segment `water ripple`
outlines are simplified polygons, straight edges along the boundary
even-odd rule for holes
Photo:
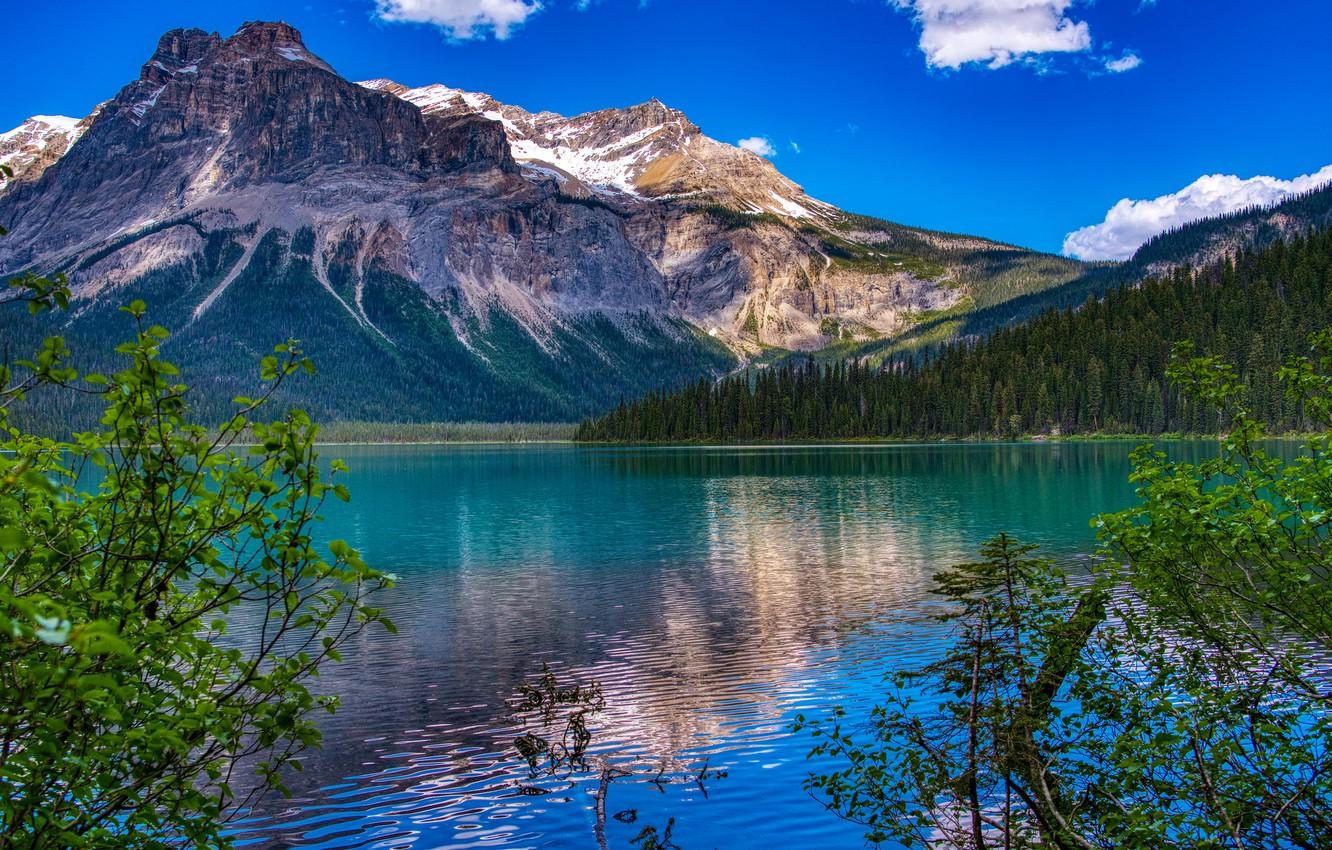
[[[840,704],[864,709],[880,695],[885,672],[932,656],[940,643],[927,590],[933,570],[969,555],[982,539],[1003,528],[1070,558],[1090,544],[1087,516],[1128,502],[1126,445],[735,449],[407,448],[339,450],[352,466],[353,503],[329,510],[329,527],[362,549],[369,561],[402,577],[382,600],[402,633],[361,635],[320,684],[342,695],[343,709],[324,723],[325,744],[291,780],[293,799],[266,799],[234,827],[239,844],[254,848],[595,848],[595,779],[532,779],[511,746],[520,732],[505,706],[519,682],[536,678],[545,662],[564,682],[601,683],[607,707],[592,720],[593,755],[635,771],[609,787],[607,813],[637,811],[635,823],[607,822],[606,847],[625,848],[642,827],[676,818],[675,841],[683,847],[862,847],[858,830],[827,815],[801,789],[810,741],[789,732],[792,717]],[[702,766],[728,774],[699,784],[693,780]],[[520,794],[521,786],[540,787],[543,797]]]

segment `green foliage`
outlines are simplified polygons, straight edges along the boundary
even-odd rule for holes
[[[796,729],[809,728],[816,742],[812,756],[836,756],[842,768],[810,778],[806,787],[839,815],[864,826],[871,844],[893,839],[905,844],[962,848],[1059,846],[1064,829],[1050,825],[1045,813],[1067,797],[1049,776],[1050,737],[1065,733],[1053,700],[1075,665],[1076,650],[1102,615],[1099,593],[1074,594],[1050,561],[1030,556],[1035,548],[1002,534],[981,546],[982,561],[957,565],[935,575],[936,590],[948,605],[934,618],[948,626],[953,640],[940,659],[920,669],[896,675],[889,701],[871,712],[868,740],[857,736],[857,725],[838,709],[830,721],[811,724],[799,717]]]
[[[832,260],[834,265],[863,273],[876,274],[908,273],[920,280],[934,280],[943,276],[946,270],[939,260],[942,256],[939,251],[931,251],[928,256],[897,251],[894,243],[865,243],[853,242],[832,233],[826,233],[821,237],[820,248]]]
[[[787,223],[777,215],[767,212],[754,213],[738,210],[719,204],[704,204],[690,207],[690,212],[706,215],[728,229],[734,229],[747,228],[759,223],[783,227],[788,227]]]
[[[840,756],[842,766],[808,781],[834,811],[865,825],[868,839],[962,848],[1034,847],[1085,850],[1120,848],[1320,848],[1332,832],[1332,728],[1326,659],[1332,651],[1332,582],[1328,554],[1332,483],[1332,331],[1313,335],[1314,358],[1291,357],[1277,372],[1290,396],[1322,430],[1290,461],[1264,450],[1265,430],[1248,405],[1253,395],[1221,357],[1194,357],[1191,344],[1177,346],[1167,378],[1231,427],[1215,458],[1196,463],[1176,462],[1147,445],[1133,455],[1139,505],[1095,520],[1103,545],[1095,582],[1072,584],[1003,536],[986,544],[984,561],[942,572],[935,582],[951,606],[942,618],[956,626],[939,662],[901,676],[886,705],[874,710],[867,733],[840,713],[814,725],[816,754]]]
[[[560,192],[554,196],[557,203],[578,205],[608,212],[619,218],[625,217],[625,213],[613,205],[592,195],[572,195]]]
[[[1284,357],[1306,351],[1308,335],[1332,320],[1332,229],[1253,251],[1196,273],[1184,269],[1170,277],[1120,289],[1077,310],[1055,310],[985,339],[943,345],[923,356],[896,353],[877,363],[898,342],[885,339],[857,349],[862,354],[877,348],[879,353],[846,363],[786,362],[746,375],[651,394],[581,426],[580,440],[719,441],[883,438],[1002,437],[1036,433],[1217,433],[1228,427],[1225,416],[1191,396],[1165,372],[1174,340],[1191,339],[1236,366],[1246,383],[1251,415],[1275,431],[1307,431],[1316,424],[1303,405],[1283,392],[1275,372]],[[952,312],[926,318],[918,342],[932,329],[950,335],[949,322],[963,327],[966,317]]]
[[[742,325],[742,331],[746,334],[753,336],[757,338],[760,330],[758,317],[756,309],[752,306],[748,307],[745,319]]]
[[[1169,276],[1169,270],[1206,262],[1208,257],[1232,253],[1243,248],[1252,251],[1264,249],[1301,231],[1320,230],[1332,226],[1332,188],[1324,188],[1266,208],[1246,210],[1220,217],[1199,221],[1155,237],[1125,263],[1083,264],[1075,274],[1063,276],[1062,282],[1038,272],[1034,278],[1023,266],[1034,272],[1039,266],[1058,261],[1071,261],[1046,255],[1017,258],[1008,271],[978,275],[975,281],[966,281],[979,306],[956,331],[958,337],[982,336],[1030,319],[1050,310],[1075,308],[1125,286],[1133,287],[1149,276]],[[896,341],[905,351],[913,347],[910,332]]]
[[[826,316],[820,320],[820,333],[833,339],[877,338],[882,335],[871,326],[855,321]]]
[[[76,267],[77,270],[87,269],[108,256],[128,245],[152,235],[157,234],[178,226],[187,226],[193,229],[202,237],[206,235],[201,226],[194,219],[194,215],[185,217],[163,220],[114,238],[98,248],[81,257]]]
[[[315,244],[315,232],[310,226],[302,226],[292,236],[290,245],[293,256],[311,258],[314,252]]]
[[[1272,212],[1279,209],[1285,222],[1296,221],[1307,227],[1325,227],[1332,224],[1332,189],[1324,187],[1289,198],[1276,205],[1252,207],[1174,228],[1153,237],[1136,251],[1129,265],[1143,269],[1154,263],[1177,263],[1180,256],[1191,256],[1204,251],[1211,245],[1242,239],[1252,245],[1265,246],[1283,238],[1283,230],[1270,219]]]
[[[941,286],[963,289],[981,310],[1027,296],[1039,299],[1038,293],[1053,292],[1084,275],[1088,267],[1084,264],[1064,257],[1037,253],[1018,247],[962,235],[934,232],[895,224],[866,216],[844,215],[828,231],[811,225],[802,226],[802,231],[822,239],[827,251],[837,264],[877,273],[908,272],[921,280],[938,280]]]
[[[275,422],[250,421],[291,375],[314,368],[293,341],[261,360],[259,397],[236,399],[232,415],[213,431],[191,422],[187,391],[175,366],[160,356],[168,332],[146,321],[143,302],[126,306],[136,335],[115,349],[125,365],[111,375],[74,374],[63,340],[50,338],[33,360],[18,364],[22,380],[0,375],[0,717],[0,845],[9,848],[142,848],[225,845],[226,820],[255,795],[281,786],[282,771],[300,768],[299,754],[320,740],[312,716],[337,708],[337,698],[310,691],[311,679],[370,623],[392,628],[366,596],[390,580],[367,566],[356,551],[339,539],[317,548],[312,535],[324,499],[350,497],[336,477],[346,467],[334,462],[331,475],[322,474],[314,448],[318,427],[295,409]],[[63,442],[36,436],[11,423],[10,412],[40,394],[78,391],[102,400],[99,426]],[[62,306],[69,294],[62,281],[26,280],[31,305]]]
[[[1106,729],[1104,794],[1115,800],[1101,815],[1106,832],[1138,843],[1169,834],[1177,845],[1216,847],[1316,847],[1332,832],[1332,732],[1325,659],[1332,646],[1332,587],[1328,550],[1332,487],[1332,333],[1322,331],[1310,340],[1316,356],[1291,358],[1277,371],[1289,394],[1321,430],[1292,461],[1273,456],[1261,444],[1266,432],[1236,371],[1216,356],[1194,357],[1192,345],[1180,345],[1169,378],[1231,425],[1216,458],[1194,464],[1174,462],[1148,445],[1135,452],[1133,473],[1140,504],[1097,520],[1108,560],[1107,578],[1130,590],[1135,604],[1119,606],[1123,630],[1106,641],[1106,654],[1133,657],[1152,675],[1123,678],[1112,691],[1107,673],[1075,694]]]

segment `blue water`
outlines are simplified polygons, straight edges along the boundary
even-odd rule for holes
[[[322,678],[320,689],[342,694],[342,711],[322,723],[326,743],[291,780],[293,799],[269,798],[237,828],[240,839],[254,847],[501,848],[626,848],[648,824],[661,830],[674,818],[672,839],[680,848],[861,848],[861,830],[829,814],[802,789],[811,739],[789,730],[796,713],[820,716],[837,704],[862,713],[881,695],[884,672],[929,658],[941,645],[928,588],[934,570],[972,555],[980,542],[1002,529],[1036,544],[1070,570],[1082,570],[1094,546],[1090,516],[1131,503],[1127,443],[735,448],[435,447],[329,448],[351,465],[352,503],[327,509],[327,531],[359,547],[370,563],[401,578],[380,600],[401,632],[363,634]],[[530,725],[512,717],[507,707],[519,683],[539,677],[544,663],[565,683],[601,684],[606,709],[591,718],[593,764],[614,764],[633,772],[609,785],[604,833],[596,829],[596,769],[533,781],[512,743]],[[525,784],[550,792],[541,797],[518,793]],[[1175,448],[1191,455],[1209,450],[1199,443]],[[693,781],[703,769],[726,774]]]

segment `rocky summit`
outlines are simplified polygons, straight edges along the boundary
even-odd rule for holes
[[[321,415],[357,419],[569,419],[600,411],[620,397],[724,372],[773,350],[814,351],[936,326],[946,334],[950,318],[1063,283],[1082,272],[1079,263],[977,238],[934,233],[846,213],[809,196],[762,157],[708,137],[682,113],[657,101],[569,117],[499,103],[487,95],[435,85],[412,88],[384,79],[355,83],[341,77],[285,23],[250,23],[228,38],[198,30],[168,31],[136,78],[84,120],[37,116],[0,137],[0,160],[15,171],[0,197],[0,222],[12,232],[0,242],[0,273],[64,271],[75,292],[71,310],[57,319],[77,350],[93,351],[129,332],[117,307],[137,297],[149,303],[152,319],[174,331],[167,351],[199,379],[200,405],[221,412],[229,398],[252,385],[249,364],[279,341],[300,337],[322,371],[290,392]],[[14,339],[36,339],[50,326],[9,312],[0,318]]]

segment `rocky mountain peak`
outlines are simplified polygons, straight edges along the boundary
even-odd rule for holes
[[[627,108],[621,111],[646,125],[680,121],[687,123],[696,130],[697,128],[690,123],[683,112],[668,106],[658,99],[654,97],[647,101]]]
[[[370,80],[362,81],[356,84],[373,91],[378,91],[397,96],[400,96],[410,89],[406,86],[386,78],[378,78]]]
[[[5,191],[7,223],[15,233],[33,228],[34,241],[25,245],[34,257],[45,251],[60,251],[124,217],[136,222],[158,220],[219,193],[274,183],[290,186],[324,170],[358,175],[367,169],[412,180],[464,171],[494,173],[516,171],[498,124],[476,119],[427,124],[419,109],[401,99],[354,85],[336,74],[305,47],[297,30],[283,23],[251,23],[226,40],[200,30],[173,30],[162,37],[138,79],[125,86],[94,121],[78,144],[54,160],[33,158],[40,176]],[[16,250],[21,240],[9,240]]]
[[[249,58],[277,57],[292,62],[306,62],[333,73],[330,66],[307,49],[298,30],[283,22],[247,22],[241,26],[235,34],[226,40],[226,46],[240,55]]]
[[[597,194],[629,200],[643,200],[687,195],[742,211],[800,218],[826,214],[829,208],[807,197],[800,187],[780,175],[768,160],[709,138],[684,113],[655,98],[629,107],[604,109],[568,117],[549,111],[535,113],[497,101],[486,93],[463,91],[439,83],[413,88],[382,78],[360,82],[359,86],[415,104],[425,116],[475,115],[501,124],[514,160],[531,170],[557,179],[571,195]]]
[[[197,64],[223,42],[219,35],[198,29],[173,29],[162,36],[154,53],[142,69],[141,79],[160,83],[184,69],[193,66],[197,68]]]
[[[256,49],[263,49],[278,46],[297,46],[304,50],[303,38],[297,29],[286,22],[276,21],[249,21],[242,24],[237,31],[228,41],[238,45],[243,44]]]

